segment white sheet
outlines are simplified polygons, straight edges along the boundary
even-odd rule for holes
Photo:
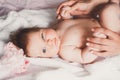
[[[31,64],[30,65],[27,71],[27,72],[24,73],[11,76],[6,74],[6,75],[3,79],[3,76],[0,76],[2,79],[0,80],[120,80],[120,55],[110,58],[112,57],[109,57],[101,61],[100,61],[87,65],[84,66],[85,70],[82,68],[84,67],[77,63],[69,63],[61,59],[56,57],[56,58],[47,59],[45,58],[29,58]],[[3,48],[2,45],[4,45],[5,41],[6,39],[7,41],[10,32],[15,30],[21,27],[29,27],[37,25],[44,27],[48,26],[49,24],[50,23],[55,21],[55,9],[51,9],[47,10],[38,10],[40,11],[32,10],[24,10],[19,12],[15,12],[13,11],[8,14],[8,16],[4,16],[0,18],[0,44],[1,52]],[[86,71],[90,72],[88,76]],[[3,73],[4,75],[4,71],[2,71]],[[7,70],[8,69],[4,70],[7,71]],[[2,51],[1,53],[3,54]]]
[[[17,75],[15,75],[11,77],[6,78],[4,79],[11,80],[120,80],[120,61],[119,63],[120,56],[117,56],[113,58],[109,58],[99,62],[93,63],[95,64],[90,64],[85,66],[89,73],[88,75],[77,75],[83,73],[84,73],[84,69],[82,68],[80,64],[76,63],[69,63],[59,58],[45,59],[47,58],[31,58],[29,59],[31,63],[27,72]]]

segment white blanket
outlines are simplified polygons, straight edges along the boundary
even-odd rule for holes
[[[96,62],[91,64],[85,65],[83,66],[77,63],[70,63],[63,60],[59,58],[58,57],[49,59],[43,58],[29,58],[31,64],[30,65],[26,73],[18,74],[11,76],[10,76],[6,74],[6,77],[3,78],[3,76],[0,75],[0,79],[2,77],[2,80],[120,80],[120,55],[117,56],[113,57],[109,57],[101,61]],[[37,25],[41,27],[47,27],[48,25],[56,20],[55,17],[56,17],[55,13],[55,9],[51,9],[47,10],[38,10],[40,11],[32,10],[25,10],[18,12],[11,11],[7,16],[4,16],[0,17],[0,48],[1,54],[3,54],[2,50],[4,45],[6,41],[9,37],[10,32],[11,32],[21,27],[31,27]],[[3,72],[2,74],[8,70],[6,69],[5,71],[1,71]]]

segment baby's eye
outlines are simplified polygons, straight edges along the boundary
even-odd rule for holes
[[[45,53],[46,53],[46,48],[43,48],[42,52]]]
[[[42,32],[41,35],[41,36],[44,41],[45,39],[45,38]]]

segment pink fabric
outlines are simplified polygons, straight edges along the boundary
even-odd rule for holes
[[[1,59],[0,62],[1,66],[3,66],[7,68],[6,70],[9,69],[7,70],[14,74],[15,73],[21,73],[26,71],[28,67],[29,63],[29,62],[25,56],[23,50],[21,49],[17,49],[17,48],[13,43],[9,42],[5,47],[5,51],[4,55]]]

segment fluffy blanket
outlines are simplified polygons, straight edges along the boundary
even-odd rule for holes
[[[78,63],[70,63],[63,60],[57,57],[51,58],[52,59],[44,58],[28,58],[28,59],[30,63],[29,67],[28,67],[26,72],[21,73],[17,74],[12,73],[6,74],[6,72],[10,69],[8,68],[4,68],[4,70],[1,69],[3,69],[1,62],[2,62],[2,58],[0,61],[0,69],[2,70],[1,72],[0,79],[3,80],[120,80],[120,55],[112,57],[109,57],[103,60],[90,64],[86,65],[82,65]],[[12,31],[16,30],[21,27],[31,27],[37,25],[41,27],[46,27],[55,21],[56,21],[55,10],[56,9],[48,9],[46,10],[25,10],[18,12],[12,11],[6,16],[4,16],[0,17],[0,47],[1,55],[4,54],[3,49],[4,43],[5,45],[9,37],[9,35]],[[15,74],[13,75],[8,75],[10,74]],[[3,75],[5,76],[2,76]]]

